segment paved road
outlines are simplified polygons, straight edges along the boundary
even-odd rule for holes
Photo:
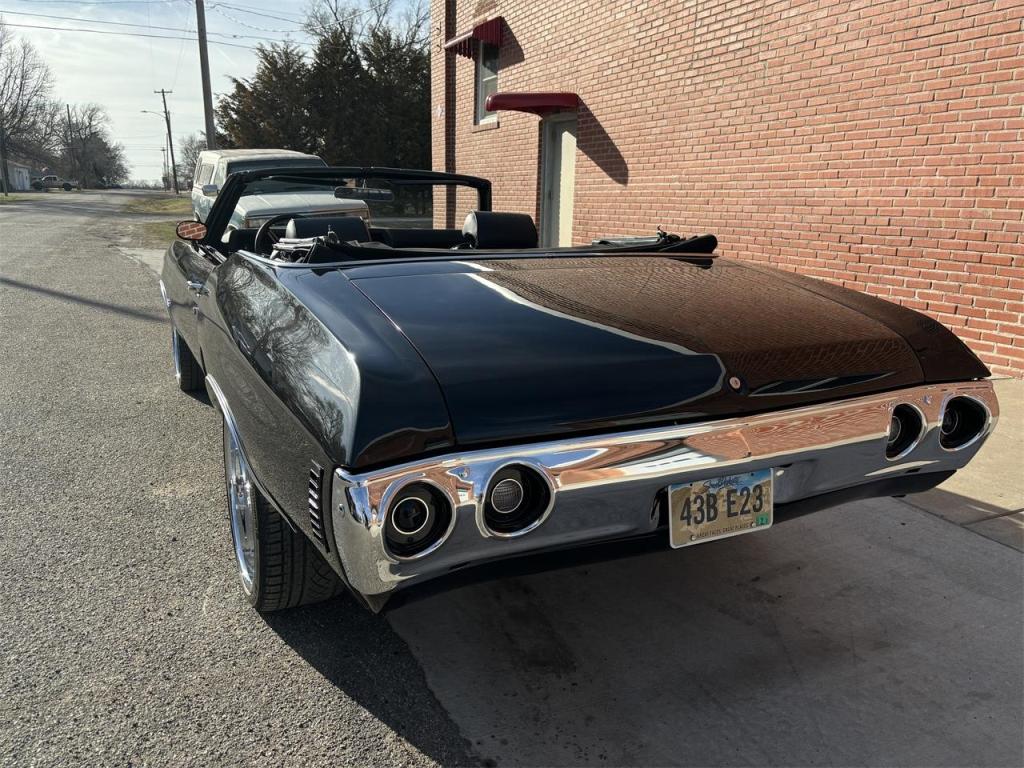
[[[223,500],[219,423],[207,403],[178,394],[171,375],[165,321],[152,271],[110,243],[123,226],[114,215],[128,193],[53,195],[0,209],[0,676],[0,765],[351,765],[355,764],[648,765],[846,764],[1019,765],[1022,761],[1022,564],[1020,552],[906,503],[884,500],[838,508],[752,536],[673,553],[470,587],[401,607],[384,618],[368,616],[344,600],[263,619],[248,608],[236,588]]]

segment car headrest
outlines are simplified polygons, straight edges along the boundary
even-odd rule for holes
[[[230,254],[240,250],[254,251],[255,247],[255,237],[257,230],[253,228],[247,229],[230,229],[228,232],[228,250]]]
[[[328,217],[306,217],[290,219],[286,227],[285,238],[305,238],[325,235],[329,232],[335,232],[341,241],[349,241],[366,242],[371,239],[369,231],[364,220],[357,216],[344,216]]]
[[[463,226],[462,233],[470,244],[476,249],[529,249],[538,247],[538,233],[532,218],[527,214],[499,212],[473,211],[467,215]]]

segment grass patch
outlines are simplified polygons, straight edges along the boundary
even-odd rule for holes
[[[19,202],[29,199],[25,196],[21,195],[11,195],[5,196],[0,193],[0,205],[11,203]]]
[[[192,208],[190,196],[186,194],[177,196],[153,196],[135,200],[127,204],[124,209],[127,213],[148,214],[162,214],[179,215],[183,218],[192,218]]]
[[[137,244],[141,247],[166,249],[176,237],[175,230],[178,220],[167,220],[169,221],[147,222],[140,224],[141,235]]]

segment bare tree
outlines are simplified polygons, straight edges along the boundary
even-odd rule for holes
[[[68,176],[78,179],[85,188],[100,183],[104,185],[125,180],[128,175],[128,169],[125,161],[123,147],[112,140],[109,134],[109,117],[105,109],[96,103],[68,106],[65,118],[59,119],[60,164]]]
[[[16,38],[0,20],[0,179],[4,195],[8,194],[10,187],[8,163],[8,149],[12,142],[27,140],[37,143],[46,143],[53,130],[54,105],[50,98],[53,85],[52,73],[29,41]]]
[[[185,188],[191,187],[194,181],[193,177],[200,153],[208,148],[204,132],[199,132],[179,137],[178,141],[179,171],[179,176]]]
[[[306,31],[317,38],[337,28],[349,33],[358,45],[386,30],[412,48],[425,49],[429,44],[429,4],[423,0],[417,0],[404,6],[401,11],[396,12],[397,3],[393,0],[312,0],[307,11]]]

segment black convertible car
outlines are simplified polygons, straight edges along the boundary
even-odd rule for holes
[[[227,492],[233,543],[244,592],[259,611],[323,600],[345,587],[373,611],[414,585],[441,586],[496,570],[540,568],[765,531],[776,521],[853,499],[912,493],[934,487],[968,462],[994,427],[999,409],[984,365],[950,332],[922,314],[834,285],[744,261],[716,258],[713,236],[610,239],[575,248],[541,248],[530,216],[491,211],[491,184],[477,177],[380,168],[283,169],[243,172],[228,178],[205,224],[183,221],[165,259],[160,287],[172,321],[175,368],[182,391],[205,390],[223,417]],[[341,199],[366,202],[350,215],[286,214],[237,229],[231,215],[244,196],[326,189]],[[435,228],[434,218],[466,222],[461,229]]]

